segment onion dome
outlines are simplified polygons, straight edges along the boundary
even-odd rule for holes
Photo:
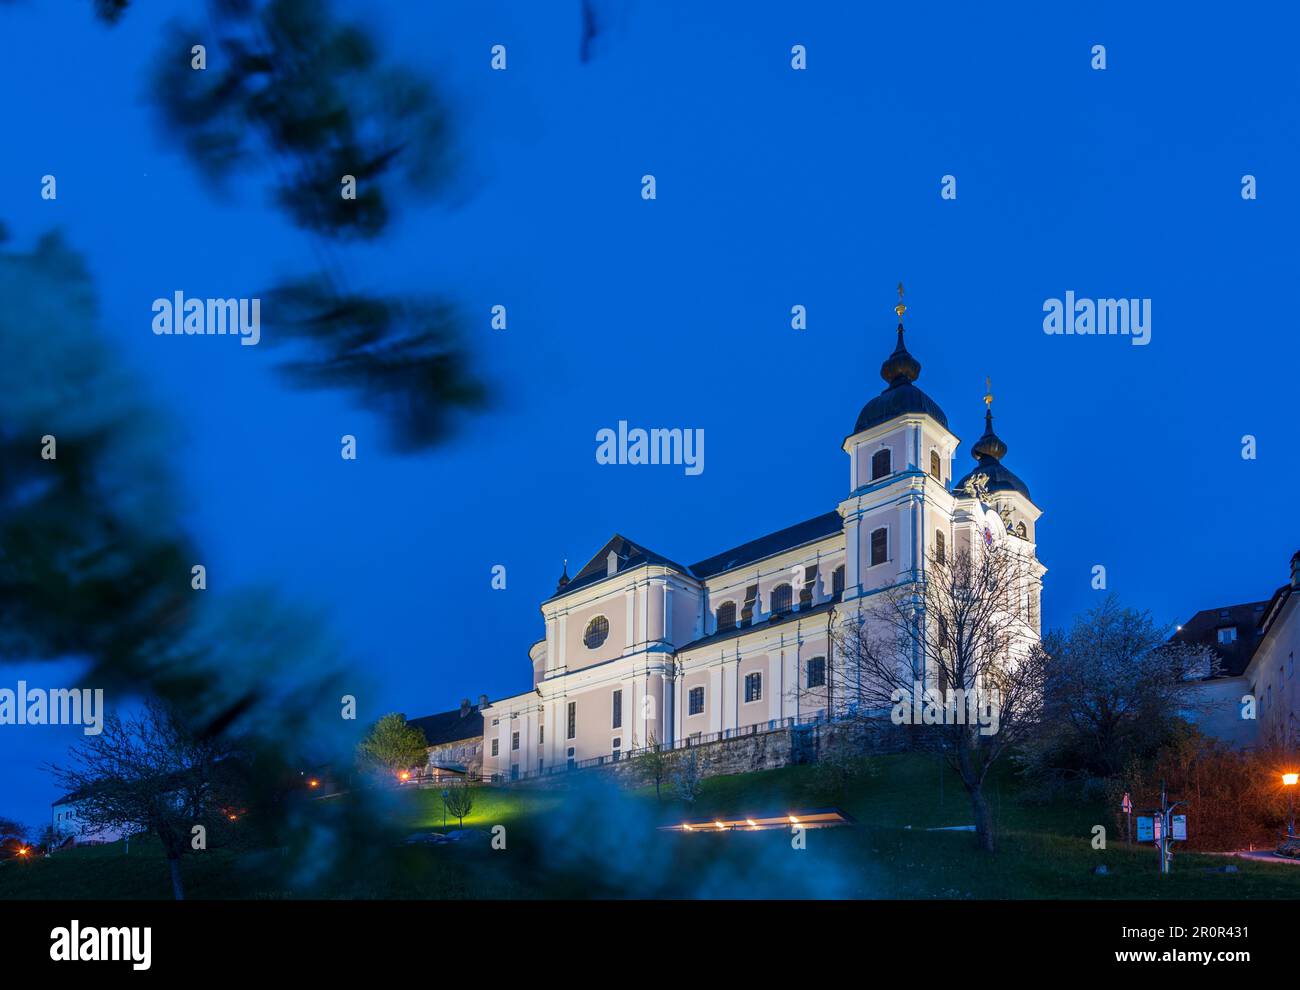
[[[855,425],[854,434],[866,430],[902,415],[919,413],[928,415],[947,429],[947,418],[938,404],[914,384],[921,371],[921,363],[906,349],[902,316],[906,308],[902,302],[902,287],[900,283],[899,289],[900,301],[896,309],[899,317],[896,348],[881,365],[880,374],[887,385],[886,389],[862,408]]]
[[[986,488],[991,493],[1002,491],[1015,491],[1032,501],[1029,490],[1023,481],[1001,462],[1008,449],[1006,444],[994,431],[991,409],[992,393],[985,395],[986,409],[986,421],[985,432],[973,446],[971,452],[978,465],[954,485],[954,492],[959,494],[969,480],[978,475],[986,475]]]
[[[557,594],[565,588],[571,580],[567,574],[567,558],[564,563],[562,574],[557,583],[556,590]]]

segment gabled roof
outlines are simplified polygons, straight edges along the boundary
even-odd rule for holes
[[[483,718],[477,705],[468,706],[415,719],[408,720],[408,724],[415,726],[423,731],[428,745],[437,746],[483,736]]]
[[[690,576],[689,569],[616,533],[568,583],[557,590],[552,599],[561,597],[575,590],[595,584],[607,577],[607,559],[610,552],[617,552],[619,559],[618,571],[622,571],[647,564],[653,564],[671,568]]]
[[[1249,664],[1263,637],[1260,624],[1269,602],[1251,602],[1242,604],[1198,611],[1170,638],[1194,645],[1203,645],[1213,650],[1221,659],[1220,676],[1234,677],[1241,675]],[[1235,626],[1238,636],[1232,644],[1220,644],[1217,637],[1218,629]]]
[[[706,578],[841,532],[843,527],[843,520],[837,511],[832,511],[743,544],[692,565],[690,570],[697,578]]]

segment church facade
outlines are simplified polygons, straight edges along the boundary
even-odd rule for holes
[[[1043,568],[1036,559],[1036,525],[1041,513],[1025,484],[1001,462],[1008,448],[993,431],[990,395],[984,433],[972,448],[976,466],[954,482],[959,441],[940,406],[915,384],[922,368],[905,346],[900,301],[896,348],[880,368],[886,388],[863,407],[843,445],[849,475],[846,495],[828,512],[687,565],[616,534],[571,578],[563,574],[554,594],[541,604],[546,636],[531,647],[532,687],[483,707],[483,774],[498,779],[517,779],[607,760],[618,760],[654,744],[680,746],[833,717],[852,700],[831,695],[832,622],[900,583],[923,580],[929,561],[982,541],[1010,541],[1029,562],[1026,612],[1033,635],[1038,636]]]

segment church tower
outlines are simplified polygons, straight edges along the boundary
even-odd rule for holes
[[[947,416],[935,401],[916,385],[922,367],[905,344],[903,288],[900,282],[896,347],[881,366],[880,374],[887,387],[863,407],[843,447],[850,460],[850,494],[837,508],[844,522],[846,545],[845,599],[860,597],[904,580],[917,580],[925,574],[927,555],[951,542],[952,495],[949,490],[952,474],[952,460],[960,440],[949,430]]]

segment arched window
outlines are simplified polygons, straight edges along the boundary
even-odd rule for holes
[[[732,629],[736,626],[736,603],[729,601],[720,605],[717,610],[717,631]]]
[[[936,531],[935,536],[935,557],[938,562],[943,564],[946,560],[946,540],[943,531]]]
[[[1016,535],[1022,539],[1027,539],[1027,529],[1024,522],[1022,521],[1016,524]]]
[[[937,480],[942,481],[941,462],[939,454],[935,449],[930,452],[930,474]]]
[[[871,566],[875,566],[886,562],[888,553],[888,528],[882,527],[872,531],[870,541],[870,558]]]
[[[840,565],[833,570],[832,577],[832,594],[836,596],[842,595],[845,589],[845,565]]]
[[[584,634],[583,641],[588,649],[595,649],[599,647],[606,641],[609,631],[609,624],[607,618],[601,614],[589,621]]]
[[[770,598],[770,611],[775,614],[790,612],[792,603],[792,589],[790,584],[784,583],[773,589]]]
[[[887,447],[874,453],[871,460],[871,479],[874,480],[885,476],[891,473],[891,452]]]

